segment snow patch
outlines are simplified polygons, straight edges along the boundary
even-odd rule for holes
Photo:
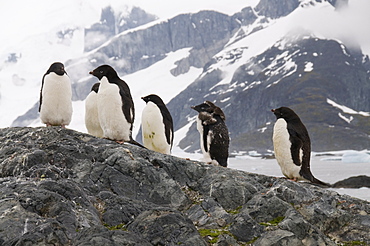
[[[344,153],[342,158],[342,162],[349,163],[370,163],[370,154],[364,151],[356,151],[352,150]]]
[[[313,69],[313,63],[311,62],[307,62],[305,65],[304,72],[311,72]]]
[[[229,98],[231,97],[228,97],[219,101],[222,103],[223,103],[231,99]]]
[[[349,124],[351,124],[349,123],[353,120],[353,116],[351,116],[348,118],[343,115],[340,113],[338,113],[338,116]]]
[[[370,112],[356,111],[350,108],[343,105],[341,105],[328,98],[327,99],[327,103],[339,109],[344,113],[351,114],[356,114],[368,117],[369,115],[370,117]]]

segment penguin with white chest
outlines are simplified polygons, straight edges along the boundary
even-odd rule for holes
[[[89,72],[100,80],[100,85],[97,98],[99,122],[103,131],[103,137],[109,139],[116,141],[120,143],[132,141],[132,131],[134,120],[134,105],[128,85],[122,80],[118,76],[117,72],[109,65],[103,65]]]
[[[98,93],[100,85],[100,83],[95,83],[92,87],[90,92],[85,101],[85,125],[88,132],[90,134],[97,137],[102,138],[103,136],[103,131],[100,125],[98,113]]]
[[[172,145],[174,136],[173,131],[173,121],[170,113],[163,101],[158,95],[152,94],[141,98],[147,103],[142,113],[142,137],[144,146],[149,149],[165,154],[171,154]]]
[[[42,84],[40,94],[40,102],[39,106],[40,118],[42,122],[48,126],[60,126],[64,127],[71,122],[72,114],[72,95],[71,82],[64,68],[63,64],[59,62],[54,62],[50,67],[44,75],[42,80]]]
[[[204,160],[208,163],[212,163],[227,167],[228,151],[230,141],[227,127],[225,123],[225,116],[222,110],[210,101],[206,101],[199,105],[190,107],[198,112],[197,124],[197,128],[200,134],[200,143],[203,154]]]
[[[295,181],[304,180],[323,186],[329,186],[329,185],[315,178],[311,172],[310,167],[311,144],[307,129],[301,121],[299,117],[292,109],[285,107],[270,110],[275,114],[277,119],[273,131],[273,141],[275,157],[279,165],[284,176]]]

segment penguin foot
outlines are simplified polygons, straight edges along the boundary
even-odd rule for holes
[[[59,125],[54,125],[50,123],[46,123],[46,127],[58,126]],[[67,125],[63,124],[59,126],[62,128],[66,128],[66,126]]]
[[[284,179],[290,180],[291,181],[298,182],[298,178],[294,178],[282,177]]]
[[[211,165],[216,166],[222,166],[220,165],[219,165],[217,161],[212,160],[212,161],[207,162],[205,163]]]

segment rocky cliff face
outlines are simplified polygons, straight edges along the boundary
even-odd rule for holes
[[[67,63],[69,73],[73,76],[72,80],[77,81],[86,76],[86,71],[102,64],[108,63],[116,69],[121,75],[133,73],[141,69],[146,68],[165,58],[168,53],[184,48],[192,48],[189,57],[179,61],[176,67],[170,70],[176,76],[189,70],[190,66],[201,68],[214,55],[222,49],[232,35],[236,28],[240,26],[236,19],[227,15],[211,11],[202,11],[195,14],[182,14],[166,21],[150,25],[144,28],[140,28],[120,33],[109,39],[109,43],[100,47],[95,51],[86,55],[83,59],[72,60]],[[84,99],[89,92],[93,80],[87,80],[80,83],[74,84],[74,95],[75,99]]]
[[[368,57],[364,57],[355,50],[349,49],[339,42],[332,40],[323,40],[316,38],[297,36],[299,37],[284,39],[266,51],[244,63],[235,72],[229,84],[218,84],[222,79],[222,72],[216,69],[211,69],[169,103],[168,108],[173,114],[174,121],[179,129],[188,123],[182,119],[195,115],[190,108],[191,104],[197,103],[200,99],[213,101],[224,110],[228,127],[230,132],[232,150],[260,150],[273,149],[271,138],[273,125],[276,119],[270,110],[281,106],[291,107],[301,118],[307,127],[311,137],[313,150],[318,151],[348,149],[363,149],[370,144],[369,135],[370,131],[369,114],[345,112],[329,103],[333,101],[361,111],[370,112],[370,106],[368,98],[370,91],[369,65]],[[190,151],[198,150],[199,142],[194,123],[188,132],[186,137],[180,142],[180,146]],[[240,47],[214,59],[214,64],[221,62],[236,63],[245,51]],[[184,105],[181,111],[176,109],[179,105]]]
[[[0,245],[7,245],[217,245],[330,245],[354,243],[370,244],[370,203],[306,184],[214,166],[161,154],[126,144],[122,145],[66,129],[51,127],[47,128],[12,128],[0,129]]]
[[[85,28],[85,41],[84,48],[86,52],[90,51],[98,47],[119,33],[139,26],[150,22],[155,20],[157,18],[152,15],[147,13],[143,10],[137,7],[133,7],[132,9],[124,11],[118,9],[114,10],[110,5],[102,10],[101,15],[100,22],[94,23],[91,27]]]

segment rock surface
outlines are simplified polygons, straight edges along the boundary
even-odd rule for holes
[[[365,201],[342,195],[309,184],[292,182],[285,179],[265,176],[226,168],[212,166],[197,162],[160,154],[131,145],[121,145],[114,142],[74,131],[55,127],[43,128],[0,128],[0,245],[250,245],[343,245],[351,243],[370,244],[370,203]]]
[[[352,177],[339,181],[334,184],[333,183],[333,188],[359,188],[366,187],[370,188],[370,177],[365,175],[360,175],[358,176]]]

